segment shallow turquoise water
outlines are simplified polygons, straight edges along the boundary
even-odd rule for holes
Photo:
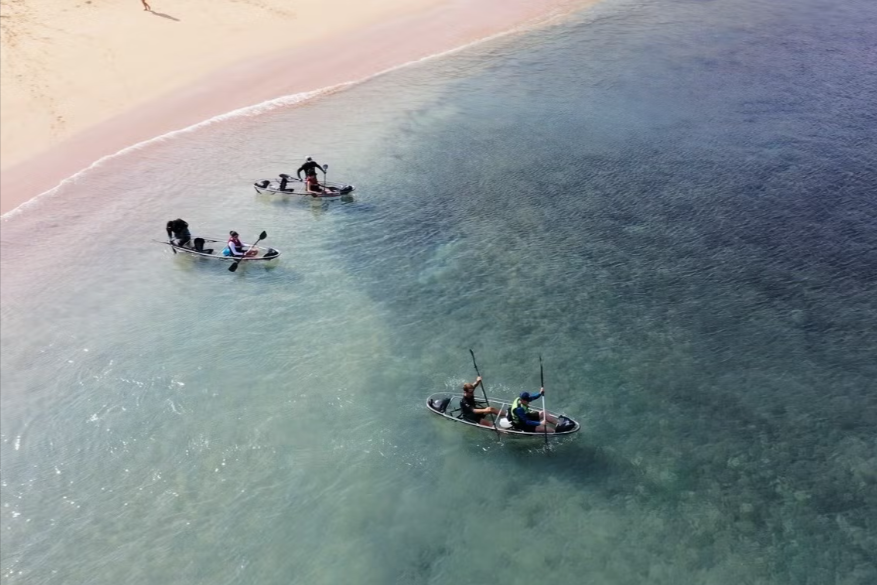
[[[394,73],[305,106],[224,122],[118,157],[3,224],[0,487],[3,580],[12,583],[461,583],[571,579],[591,583],[866,584],[877,580],[877,401],[875,147],[874,7],[863,1],[838,6],[810,0],[802,3],[607,2],[567,23]],[[422,399],[473,377],[469,347],[475,349],[490,394],[506,396],[538,386],[538,354],[545,358],[548,407],[581,418],[585,430],[546,454],[539,444],[497,443],[491,433],[465,432],[427,415]],[[167,220],[180,215],[200,234],[269,232],[268,243],[284,252],[276,266],[239,269],[174,256],[156,243]],[[330,164],[330,178],[357,184],[355,202],[320,204],[255,196],[251,181],[295,168],[306,154]]]

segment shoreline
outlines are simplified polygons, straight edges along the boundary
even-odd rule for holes
[[[429,3],[381,23],[373,23],[353,31],[324,37],[322,41],[298,45],[220,67],[190,84],[89,127],[47,150],[0,171],[0,213],[4,219],[24,209],[37,198],[50,193],[78,175],[114,156],[175,133],[190,131],[228,116],[241,115],[264,108],[285,107],[337,91],[402,67],[448,54],[478,43],[543,24],[595,4],[599,0],[544,0],[537,2],[518,0],[450,0],[443,3]],[[288,74],[294,64],[296,76]]]

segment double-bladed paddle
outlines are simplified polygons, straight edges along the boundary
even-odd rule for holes
[[[231,272],[235,272],[237,270],[238,266],[242,260],[247,256],[245,252],[239,259],[235,260],[233,264],[227,269]],[[264,231],[262,231],[259,237],[253,245],[249,248],[248,252],[256,247],[259,242],[267,237],[267,233]]]

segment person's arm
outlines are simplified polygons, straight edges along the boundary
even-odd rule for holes
[[[544,394],[544,389],[540,389],[540,392],[536,393],[528,393],[530,403],[541,398]]]
[[[539,393],[530,393],[530,402],[532,402],[543,397],[544,393],[544,388],[540,388]],[[534,423],[533,426],[539,426],[541,423],[534,421],[530,421]],[[538,413],[541,420],[543,414],[540,410]]]
[[[473,411],[479,414],[482,414],[490,412],[490,408],[486,408],[486,404],[478,401],[477,399],[473,399],[473,403],[477,408]],[[482,384],[482,377],[478,376],[472,384],[473,388],[476,388]]]
[[[301,179],[301,173],[304,169],[304,165],[303,165],[299,167],[296,172],[298,180],[299,179]]]
[[[229,241],[228,246],[233,256],[240,256],[244,255],[242,250],[238,251],[237,247],[233,241]]]
[[[172,230],[170,224],[166,225],[166,230],[168,237],[169,240],[171,240],[173,236],[172,235]]]

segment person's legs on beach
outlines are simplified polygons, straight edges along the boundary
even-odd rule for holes
[[[147,1],[148,0],[141,0],[142,4],[144,7],[144,11],[151,11],[151,8]]]

